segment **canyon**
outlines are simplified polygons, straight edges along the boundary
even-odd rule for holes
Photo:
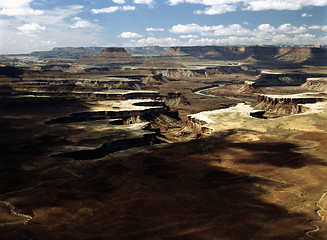
[[[325,239],[327,235],[326,158],[327,135],[326,48],[307,47],[251,46],[219,46],[162,48],[156,46],[139,48],[56,48],[51,51],[35,52],[28,55],[2,56],[0,62],[0,148],[1,152],[0,171],[0,239],[6,239],[249,239]]]

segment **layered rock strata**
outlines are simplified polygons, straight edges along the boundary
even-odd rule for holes
[[[305,83],[308,76],[310,75],[303,73],[284,73],[269,71],[262,71],[255,81],[254,87],[258,87],[279,86],[299,86]]]
[[[294,114],[301,112],[304,112],[297,106],[300,104],[311,104],[326,101],[327,99],[325,94],[309,93],[303,94],[281,95],[269,95],[259,94],[257,98],[257,103],[255,107],[257,109],[265,110],[267,114],[285,115]]]
[[[249,68],[243,68],[242,65],[223,65],[225,66],[209,67],[202,69],[180,69],[182,68],[176,69],[159,69],[153,70],[156,75],[160,74],[165,77],[171,78],[175,78],[196,77],[205,77],[223,74],[242,73],[254,73],[255,71]]]
[[[320,47],[288,47],[266,46],[194,46],[192,47],[171,47],[164,55],[168,56],[191,57],[201,58],[205,59],[226,60],[241,60],[252,59],[260,61],[269,62],[289,63],[302,64],[307,63],[314,64],[318,64],[327,65],[325,60],[327,56],[327,49]]]
[[[120,57],[118,58],[125,57],[132,57],[132,55],[126,52],[127,51],[123,48],[107,47],[108,48],[104,48],[99,54],[95,55],[95,58],[113,58]]]
[[[327,77],[322,77],[320,78],[307,78],[305,83],[301,86],[303,87],[312,90],[316,91],[327,92]]]

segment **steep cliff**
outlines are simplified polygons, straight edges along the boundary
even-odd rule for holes
[[[130,63],[136,61],[136,60],[131,54],[127,53],[125,49],[120,47],[106,47],[99,53],[94,56],[90,57],[82,58],[77,61],[77,63],[82,64],[113,64],[114,67],[118,64],[125,63]]]
[[[203,77],[217,75],[223,74],[242,73],[240,72],[255,73],[252,71],[243,69],[242,66],[238,65],[226,65],[224,66],[211,67],[200,69],[186,69],[182,68],[176,69],[158,69],[154,70],[155,75],[156,74],[160,74],[163,76],[170,78],[174,78],[193,77]]]
[[[303,87],[311,90],[318,91],[327,92],[327,78],[325,77],[321,77],[323,78],[307,78],[306,82],[301,86]]]
[[[163,55],[170,56],[190,56],[198,58],[213,59],[230,60],[235,59],[244,59],[250,56],[251,52],[249,48],[244,47],[216,46],[197,46],[195,47],[172,47]]]
[[[108,58],[125,57],[132,57],[132,55],[126,52],[127,51],[123,48],[106,47],[108,48],[104,48],[99,54],[95,55],[95,58]]]
[[[309,75],[304,73],[280,73],[276,72],[262,71],[260,75],[259,74],[255,82],[254,86],[258,87],[265,86],[263,87],[272,86],[299,86],[305,83],[306,80]]]
[[[190,56],[203,59],[228,60],[246,60],[250,59],[258,61],[280,63],[305,64],[310,64],[327,65],[327,49],[319,47],[288,47],[266,46],[194,46],[192,47],[172,47],[165,53],[162,55],[169,56]]]
[[[298,105],[305,104],[311,104],[326,101],[327,97],[325,94],[313,93],[306,93],[302,94],[282,95],[269,95],[259,94],[257,98],[257,103],[255,109],[265,110],[266,113],[278,116],[284,115],[295,114],[300,112]]]
[[[70,47],[56,47],[49,51],[37,51],[33,52],[29,55],[34,56],[35,56],[43,58],[65,58],[65,59],[69,58],[74,59],[79,59],[79,58],[92,56],[99,53],[104,48],[100,47],[76,47],[78,48]]]

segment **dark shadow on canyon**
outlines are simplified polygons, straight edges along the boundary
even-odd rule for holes
[[[296,168],[300,166],[322,164],[305,156],[293,155],[294,144],[286,143],[251,143],[239,144],[228,141],[223,137],[211,137],[188,142],[157,146],[146,151],[123,157],[107,155],[106,161],[67,162],[56,162],[48,166],[31,171],[23,170],[1,182],[2,195],[0,199],[14,198],[16,208],[22,212],[34,216],[34,211],[50,216],[41,222],[34,218],[28,225],[1,228],[0,235],[3,239],[14,239],[23,234],[26,238],[41,239],[197,239],[297,239],[305,235],[304,231],[311,228],[305,214],[299,213],[289,214],[285,209],[264,201],[260,198],[267,192],[257,185],[277,189],[282,189],[291,186],[283,182],[276,182],[264,178],[251,176],[228,169],[210,165],[213,156],[229,148],[241,148],[253,153],[254,160],[246,159],[250,161],[259,162],[277,167],[285,165],[269,160],[265,154],[271,153],[276,162],[282,162],[284,157],[297,157],[299,162],[286,163],[288,167]],[[9,193],[16,189],[21,191]],[[290,225],[296,226],[289,229]]]

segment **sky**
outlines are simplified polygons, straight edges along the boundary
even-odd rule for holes
[[[40,50],[50,50],[54,47],[113,47],[166,46],[230,45],[304,45],[327,44],[327,0],[162,0],[35,0],[0,0],[0,54],[27,53]]]

